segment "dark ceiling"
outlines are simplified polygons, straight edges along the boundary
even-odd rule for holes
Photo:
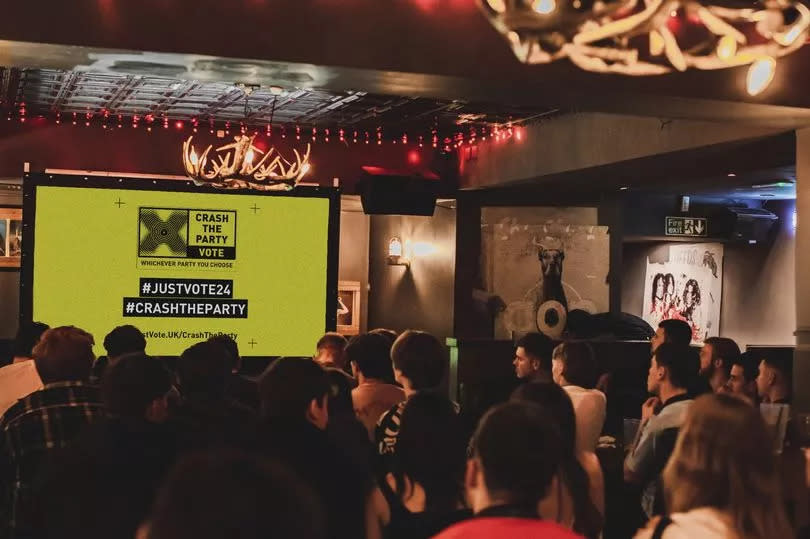
[[[774,81],[765,93],[751,98],[745,91],[746,67],[648,77],[615,76],[583,72],[566,61],[536,66],[521,65],[504,40],[489,24],[473,0],[232,0],[141,0],[74,0],[70,2],[14,2],[7,5],[0,23],[0,47],[6,65],[25,67],[157,75],[172,78],[207,81],[230,81],[346,91],[479,102],[521,104],[540,110],[548,108],[591,110],[671,117],[743,121],[793,126],[810,123],[810,47],[779,60]]]
[[[264,127],[268,124],[294,126],[371,130],[372,137],[379,126],[391,137],[409,133],[429,133],[435,128],[441,135],[456,131],[468,133],[474,128],[479,136],[501,126],[522,125],[561,112],[553,109],[401,96],[386,96],[359,91],[330,91],[292,86],[247,85],[234,82],[210,82],[144,75],[71,71],[48,69],[18,69],[0,68],[0,87],[7,113],[18,115],[22,106],[28,116],[42,115],[67,122],[75,112],[80,122],[88,115],[96,121],[115,122],[120,114],[128,122],[135,116],[143,118],[150,114],[155,120],[196,120],[205,125],[212,121]]]
[[[496,187],[466,191],[464,196],[483,198],[490,204],[515,204],[522,200],[531,201],[533,205],[546,200],[555,204],[595,204],[607,197],[634,195],[690,195],[704,201],[723,202],[795,198],[796,173],[795,168],[795,132],[788,132],[780,135],[713,145],[618,162],[612,164],[545,176]]]

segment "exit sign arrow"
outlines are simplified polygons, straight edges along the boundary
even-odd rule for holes
[[[706,237],[708,234],[708,222],[707,218],[699,217],[689,217],[669,216],[665,218],[665,236],[696,237]]]

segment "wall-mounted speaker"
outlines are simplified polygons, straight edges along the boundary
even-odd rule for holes
[[[362,167],[363,176],[358,183],[364,213],[372,215],[410,215],[433,216],[439,188],[439,177],[433,174],[422,176],[415,176],[407,172],[396,171],[374,167]]]

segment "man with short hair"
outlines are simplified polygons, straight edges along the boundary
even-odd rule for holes
[[[700,372],[701,378],[705,381],[707,388],[714,392],[720,391],[725,385],[729,377],[732,363],[740,354],[739,346],[732,339],[721,337],[710,337],[704,341],[704,344],[700,351]]]
[[[327,528],[332,538],[364,537],[365,485],[369,479],[340,448],[331,443],[326,431],[329,422],[328,403],[331,386],[327,372],[312,359],[287,357],[276,360],[263,374],[259,383],[259,392],[262,404],[262,423],[260,449],[262,453],[278,459],[302,477],[317,494],[327,511]]]
[[[336,332],[326,332],[318,341],[316,345],[316,354],[314,358],[317,363],[323,367],[337,368],[341,370],[345,370],[345,364],[344,351],[348,341],[344,336]]]
[[[513,362],[517,378],[526,381],[538,381],[547,382],[552,380],[552,358],[554,347],[553,341],[547,336],[541,333],[530,333],[517,340],[515,355]]]
[[[759,369],[758,376],[756,380],[757,394],[763,403],[774,404],[790,404],[791,398],[791,358],[775,354],[768,354],[763,357],[759,365]]]
[[[752,352],[745,352],[736,357],[731,364],[730,375],[725,387],[727,392],[740,397],[744,398],[753,404],[758,403],[757,388],[757,378],[759,374],[759,365],[760,361],[758,355]]]
[[[146,348],[146,340],[144,334],[136,327],[132,325],[124,325],[116,327],[105,336],[103,343],[107,355],[98,357],[93,367],[91,379],[95,382],[100,382],[106,369],[112,361],[125,354],[140,353],[144,353]]]
[[[651,361],[647,382],[647,390],[655,395],[643,404],[641,414],[641,424],[632,448],[624,463],[624,480],[644,486],[641,505],[648,518],[660,513],[663,509],[660,480],[660,476],[674,448],[680,426],[683,424],[687,410],[692,401],[687,389],[689,383],[697,375],[699,368],[699,360],[696,353],[687,345],[665,342],[657,347]]]
[[[469,520],[455,524],[437,535],[436,539],[488,539],[492,538],[557,539],[573,539],[579,536],[555,523],[541,520],[538,513],[538,504],[559,482],[558,472],[564,456],[560,434],[555,422],[536,404],[524,402],[509,402],[491,409],[481,420],[471,443],[472,455],[466,464],[465,483],[468,498],[475,516]]]
[[[378,420],[385,412],[406,399],[405,392],[399,387],[388,382],[393,376],[390,354],[391,346],[387,336],[369,333],[352,338],[345,350],[346,361],[351,365],[352,372],[358,383],[357,387],[351,391],[353,406],[356,416],[366,428],[370,439],[373,439],[374,431]]]
[[[676,319],[668,319],[660,322],[655,334],[651,339],[651,352],[654,353],[658,347],[665,342],[669,342],[684,346],[689,346],[692,339],[692,330],[688,323],[682,320]]]
[[[395,379],[403,388],[406,399],[420,391],[436,391],[440,387],[447,370],[448,356],[445,348],[437,338],[427,332],[412,330],[408,330],[398,337],[391,350],[391,356]],[[406,401],[402,401],[391,408],[378,420],[375,432],[375,438],[380,455],[394,455],[402,415]]]
[[[44,386],[20,400],[0,416],[0,483],[10,490],[10,514],[7,520],[12,536],[25,536],[33,528],[35,518],[32,511],[32,490],[34,481],[43,463],[52,452],[69,446],[86,426],[104,417],[105,413],[97,387],[87,384],[94,358],[92,335],[72,325],[46,330],[32,352],[36,368]]]
[[[32,350],[39,340],[41,336],[48,328],[46,324],[35,322],[20,324],[12,348],[13,360],[12,364],[0,368],[0,416],[18,400],[42,388],[43,385],[32,357]]]

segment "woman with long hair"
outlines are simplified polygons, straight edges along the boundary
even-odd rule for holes
[[[573,404],[567,393],[557,384],[536,382],[523,385],[514,391],[510,400],[515,401],[526,401],[538,404],[557,420],[563,444],[563,460],[556,484],[558,488],[541,501],[538,508],[539,515],[546,520],[552,520],[590,539],[599,538],[604,520],[604,480],[599,462],[594,452],[578,451],[576,445],[576,422]]]
[[[669,516],[654,520],[635,539],[659,538],[666,539],[690,538],[791,539],[794,533],[785,513],[771,435],[758,409],[733,396],[722,394],[707,394],[695,400],[681,429],[674,451],[662,475]]]
[[[383,528],[386,539],[428,539],[452,524],[470,517],[472,512],[464,508],[463,476],[466,463],[465,445],[460,422],[454,403],[443,396],[433,392],[421,392],[409,398],[403,410],[396,452],[390,462],[392,466],[382,481],[373,498],[372,514],[368,516],[369,527],[374,527],[375,521]]]

